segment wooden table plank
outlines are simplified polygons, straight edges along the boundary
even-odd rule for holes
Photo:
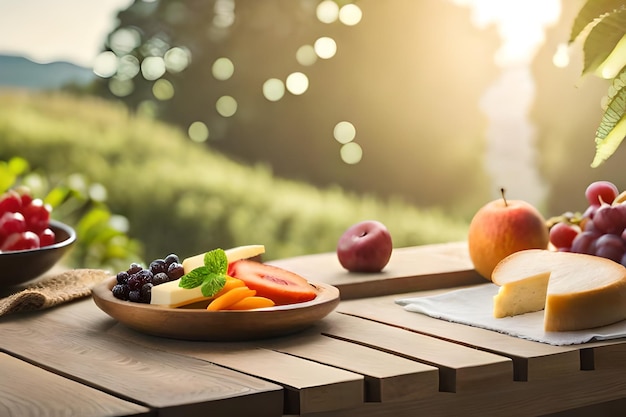
[[[496,416],[517,417],[542,416],[567,410],[566,416],[577,415],[568,411],[580,407],[586,407],[592,404],[599,404],[626,397],[626,379],[623,375],[623,369],[578,372],[566,378],[545,379],[525,382],[517,382],[487,389],[456,393],[442,392],[431,398],[416,401],[400,402],[368,403],[359,408],[314,415],[309,417],[413,417],[417,416],[440,417],[479,416]],[[623,409],[614,414],[598,414],[588,407],[589,413],[585,416],[620,417],[624,415]]]
[[[272,417],[281,416],[283,411],[283,391],[281,386],[200,360],[145,347],[127,340],[117,339],[104,330],[116,322],[97,309],[92,300],[88,299],[46,311],[2,318],[0,322],[0,349],[13,354],[61,375],[122,398],[132,398],[135,402],[159,410],[159,416],[205,416],[211,413],[219,414],[228,412],[229,416],[249,416],[252,411],[257,415]]]
[[[59,416],[103,417],[123,415],[128,416],[149,416],[154,414],[150,409],[115,397],[45,370],[6,354],[0,353],[0,415],[4,417],[36,417]]]
[[[365,400],[372,402],[403,401],[430,397],[438,391],[439,383],[438,368],[360,345],[324,336],[318,333],[319,328],[324,326],[317,326],[312,331],[286,338],[263,342],[264,347],[287,353],[364,375],[365,379]]]
[[[434,295],[448,290],[435,290],[416,293],[399,294],[368,299],[347,301],[340,304],[337,311],[347,314],[382,322],[464,345],[511,358],[514,364],[515,381],[525,381],[533,379],[552,378],[558,375],[566,375],[577,372],[581,369],[580,349],[575,346],[556,346],[525,340],[488,330],[432,318],[425,315],[407,311],[393,301],[399,298],[404,298]]]
[[[336,252],[331,252],[270,261],[267,263],[276,265],[295,272],[313,282],[324,282],[339,288],[343,300],[399,293],[484,283],[484,279],[476,273],[470,260],[466,242],[448,243],[401,248],[394,248],[388,265],[379,273],[351,273],[342,268],[337,259]]]
[[[324,330],[324,334],[341,339],[368,346],[425,363],[439,368],[440,391],[453,392],[487,389],[513,382],[513,365],[509,358],[470,348],[392,326],[356,317],[335,313],[325,319],[330,323],[328,327]]]
[[[174,340],[139,334],[122,325],[118,325],[110,329],[109,333],[121,338],[126,338],[151,348],[164,350],[191,358],[196,358],[247,374],[256,376],[283,386],[285,391],[284,414],[294,414],[330,411],[334,409],[356,407],[364,402],[364,376],[359,374],[276,351],[260,347],[265,345],[261,341],[250,342],[222,343]]]

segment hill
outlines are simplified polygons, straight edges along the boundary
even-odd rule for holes
[[[68,84],[76,84],[80,85],[89,83],[96,77],[90,69],[78,66],[67,62],[37,63],[24,57],[16,56],[0,55],[0,86],[7,87],[11,87],[24,88],[32,90],[48,90],[57,89]]]

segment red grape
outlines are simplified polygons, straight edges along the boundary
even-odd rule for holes
[[[579,234],[580,230],[579,228],[564,222],[559,222],[553,226],[550,230],[550,241],[557,249],[570,248],[575,237]]]
[[[40,246],[43,247],[52,245],[55,243],[56,237],[54,231],[49,228],[46,228],[38,235],[40,240]]]
[[[576,236],[572,243],[571,251],[576,253],[591,254],[591,255],[595,254],[595,247],[596,241],[600,235],[598,233],[586,231],[583,231]]]
[[[0,248],[0,250],[5,251],[11,251],[26,250],[35,249],[40,247],[40,243],[39,238],[36,234],[30,231],[27,231],[19,233],[14,233],[8,236]]]
[[[603,204],[596,212],[593,219],[593,224],[596,230],[604,233],[620,235],[626,226],[626,216],[624,216],[623,210],[616,206],[608,204]]]
[[[0,251],[28,250],[50,245],[55,243],[55,234],[49,227],[52,208],[40,199],[34,199],[27,187],[19,186],[0,195]]]
[[[24,207],[22,211],[26,220],[27,226],[28,224],[28,229],[36,233],[40,233],[48,227],[50,216],[50,211],[48,207],[46,207],[41,199],[33,199],[30,204]]]
[[[20,211],[22,205],[22,201],[20,196],[15,190],[10,190],[0,197],[0,215],[1,215],[7,212],[12,212],[14,213]]]
[[[603,203],[612,203],[618,195],[619,191],[617,187],[611,182],[607,181],[597,181],[592,183],[586,188],[585,195],[590,205],[597,205]]]
[[[26,222],[24,217],[21,213],[17,212],[5,212],[0,218],[0,239],[5,238],[11,234],[15,233],[19,233],[23,232],[27,230]]]
[[[624,243],[620,236],[609,234],[604,234],[597,239],[595,243],[595,255],[598,256],[613,260],[614,261],[620,263],[622,258],[624,254]]]

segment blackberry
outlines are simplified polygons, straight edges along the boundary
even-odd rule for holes
[[[166,263],[163,259],[156,259],[150,263],[149,268],[150,272],[154,275],[155,275],[162,272],[166,273],[168,269],[168,265]]]
[[[127,285],[120,284],[116,284],[112,289],[112,292],[115,297],[122,300],[127,301],[129,298],[129,293],[130,291]]]
[[[131,263],[129,268],[127,271],[130,275],[134,274],[142,270],[143,268],[140,264],[136,263]]]
[[[140,291],[140,295],[139,302],[144,303],[150,303],[151,299],[151,290],[153,286],[153,284],[151,283],[147,283],[142,286],[142,287]]]
[[[125,271],[121,271],[123,272],[119,272],[116,277],[117,279],[117,283],[120,284],[124,285],[126,284],[128,280],[130,275]]]
[[[164,259],[165,262],[168,266],[174,263],[180,263],[180,261],[178,255],[171,253],[173,254],[170,254],[166,257]]]
[[[152,281],[153,285],[159,285],[166,282],[170,281],[170,277],[165,273],[164,272],[160,272],[160,273],[155,274]]]
[[[171,280],[175,280],[178,279],[184,275],[184,270],[183,265],[177,262],[173,262],[175,263],[170,264],[167,271],[167,274]]]
[[[116,278],[116,283],[112,289],[113,297],[126,301],[145,303],[150,303],[151,299],[151,291],[153,286],[162,284],[180,278],[184,273],[183,267],[180,263],[179,258],[176,254],[170,254],[163,259],[155,259],[150,263],[148,268],[144,268],[138,263],[131,263],[128,269],[117,273]]]
[[[129,296],[128,300],[132,302],[140,302],[141,295],[139,290],[133,290],[129,292]]]

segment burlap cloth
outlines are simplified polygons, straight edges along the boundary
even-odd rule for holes
[[[105,279],[110,276],[109,272],[103,270],[89,269],[71,269],[43,279],[28,286],[24,289],[7,297],[0,299],[0,316],[22,311],[29,311],[46,309],[54,306],[91,295],[91,289]]]

